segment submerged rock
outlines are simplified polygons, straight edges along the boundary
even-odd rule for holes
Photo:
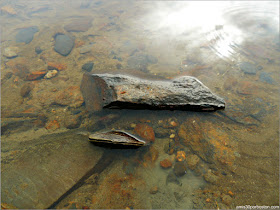
[[[71,52],[73,47],[74,47],[74,40],[68,36],[63,34],[60,34],[55,37],[55,43],[54,50],[60,54],[64,56],[66,56]]]
[[[33,39],[35,33],[39,31],[38,27],[36,26],[32,26],[34,27],[30,27],[19,30],[19,31],[16,35],[16,42],[23,42],[27,44],[31,42]]]
[[[258,67],[255,65],[251,63],[247,62],[242,62],[239,66],[242,71],[247,74],[256,74],[258,70],[259,70],[263,67]]]
[[[144,109],[171,109],[194,110],[210,111],[224,108],[225,104],[224,100],[211,92],[209,88],[208,88],[195,78],[190,76],[185,76],[177,78],[173,80],[166,80],[158,81],[146,80],[131,76],[118,74],[115,75],[111,74],[84,74],[82,81],[81,88],[86,104],[87,110],[92,111],[98,111],[104,108],[121,108]]]

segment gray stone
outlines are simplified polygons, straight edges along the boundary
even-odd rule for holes
[[[38,27],[37,26],[34,26],[26,28],[19,30],[19,31],[16,35],[16,42],[23,42],[27,44],[31,42],[33,39],[35,33],[39,31]]]
[[[261,72],[259,76],[260,81],[270,84],[273,84],[274,82],[274,81],[270,75],[270,74],[265,72]]]
[[[93,69],[94,63],[92,62],[87,62],[89,63],[85,63],[82,67],[82,70],[89,72]]]
[[[247,74],[256,74],[259,69],[254,64],[247,62],[242,62],[239,66],[242,71]]]
[[[74,47],[74,40],[68,36],[63,34],[60,34],[55,37],[55,43],[54,50],[60,54],[64,56],[66,56],[71,52],[73,47]]]
[[[218,96],[214,94],[204,85],[200,81],[193,77],[187,76],[180,77],[173,80],[163,80],[159,81],[146,80],[131,76],[118,74],[115,75],[111,74],[84,74],[82,81],[81,88],[86,105],[87,111],[98,111],[104,108],[121,108],[144,109],[168,109],[197,110],[210,111],[224,108],[225,104],[224,100]]]

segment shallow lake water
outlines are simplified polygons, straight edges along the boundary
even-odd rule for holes
[[[0,2],[1,34],[1,208],[7,209],[216,209],[254,208],[258,205],[279,210],[279,81],[280,52],[279,29],[279,1],[88,1],[27,1],[5,0]],[[182,76],[192,76],[197,78],[213,92],[225,100],[225,109],[209,112],[201,112],[177,110],[150,110],[106,109],[96,112],[87,111],[80,87],[84,73],[96,74],[105,73],[128,74],[146,79],[167,80]],[[96,146],[88,141],[88,133],[116,129],[139,135],[149,141],[149,145],[135,149],[128,149]]]

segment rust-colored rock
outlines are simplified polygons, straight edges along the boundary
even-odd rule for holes
[[[160,165],[161,167],[166,169],[167,168],[171,168],[172,166],[172,162],[170,160],[166,159],[165,159],[161,161],[160,160]]]
[[[186,159],[188,167],[192,170],[194,170],[199,162],[200,159],[199,158],[197,155],[188,155]]]
[[[148,125],[144,123],[141,123],[137,124],[134,130],[135,133],[144,139],[150,142],[154,142],[155,140],[155,134],[153,128]]]
[[[234,154],[236,145],[234,143],[223,129],[218,124],[214,124],[213,122],[201,120],[201,118],[195,117],[189,117],[186,122],[181,125],[178,134],[183,144],[189,147],[199,156],[204,160],[208,162],[212,162],[213,163],[217,161],[220,163],[225,164],[232,166],[235,160],[235,156]]]
[[[177,151],[176,158],[177,161],[180,162],[185,160],[186,158],[186,153],[183,151]]]
[[[43,78],[47,72],[45,71],[35,71],[33,72],[32,72],[26,76],[26,80],[31,81],[38,80]]]
[[[62,106],[79,107],[83,104],[84,100],[79,87],[77,86],[71,86],[62,91],[58,91],[57,95],[54,100],[54,104],[60,105]]]
[[[48,62],[48,69],[51,70],[58,70],[59,71],[67,69],[67,65],[65,64],[52,62]]]
[[[45,128],[48,130],[55,130],[60,128],[60,126],[57,120],[53,120],[49,122],[48,122]]]

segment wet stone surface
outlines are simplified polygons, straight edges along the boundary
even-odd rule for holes
[[[159,81],[144,80],[139,78],[125,75],[101,74],[84,74],[81,86],[81,88],[88,110],[97,111],[103,107],[112,108],[138,108],[146,109],[144,108],[161,109],[189,109],[210,110],[221,109],[225,107],[225,103],[223,99],[213,93],[196,78],[187,76],[177,78],[173,80]]]

